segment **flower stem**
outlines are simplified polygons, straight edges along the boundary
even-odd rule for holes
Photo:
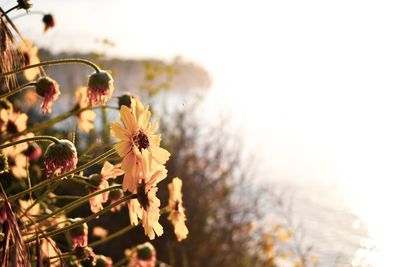
[[[0,145],[0,150],[8,147],[16,145],[22,143],[33,141],[50,141],[54,143],[58,143],[59,141],[60,140],[56,138],[51,136],[35,136],[33,137],[27,138],[19,140],[4,144]]]
[[[68,176],[86,169],[102,161],[116,152],[114,149],[110,149],[110,150],[106,152],[92,160],[80,166],[75,169],[61,175],[43,181],[28,189],[9,197],[9,201],[11,202],[16,200],[29,193],[45,186],[53,182],[61,179]]]
[[[63,64],[76,63],[85,64],[93,68],[96,72],[100,72],[101,70],[96,64],[88,60],[76,58],[71,58],[73,59],[61,59],[55,60],[45,61],[35,64],[27,66],[14,70],[7,72],[2,73],[0,74],[0,78],[4,77],[5,76],[17,73],[23,71],[27,69],[43,66],[50,65],[56,65]]]
[[[15,94],[19,92],[28,87],[35,86],[36,84],[36,82],[30,82],[25,84],[24,84],[19,87],[4,94],[0,95],[0,99],[3,99]]]
[[[121,204],[122,203],[131,199],[137,198],[137,194],[130,194],[111,204],[105,208],[96,213],[94,213],[87,217],[83,219],[69,225],[61,229],[57,229],[49,232],[45,234],[40,235],[38,238],[51,237],[58,234],[65,232],[76,227],[92,220],[107,212],[112,208]],[[25,243],[29,243],[36,240],[36,237],[29,239]]]
[[[19,6],[19,4],[17,4],[17,5],[11,8],[4,12],[6,14],[7,14],[12,11],[18,8]]]
[[[125,227],[114,233],[110,235],[105,238],[101,239],[97,241],[91,242],[93,243],[88,244],[88,246],[93,248],[94,247],[109,241],[123,234],[136,227],[138,225],[129,225]]]
[[[121,185],[115,185],[95,192],[86,196],[81,197],[78,199],[60,208],[59,208],[50,214],[44,216],[36,220],[35,223],[36,224],[40,225],[41,222],[58,214],[61,212],[65,212],[66,213],[78,207],[86,202],[91,198],[99,194],[101,194],[105,192],[110,191],[121,188]],[[26,229],[33,225],[33,223],[26,225]]]

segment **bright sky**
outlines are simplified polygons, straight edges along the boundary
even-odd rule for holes
[[[400,198],[398,192],[400,173],[399,167],[400,153],[400,92],[400,1],[343,0],[327,1],[323,0],[227,1],[150,0],[146,1],[100,0],[42,0],[33,2],[37,10],[49,11],[56,15],[57,27],[42,37],[40,19],[24,18],[19,20],[22,31],[42,45],[57,50],[89,50],[96,46],[93,40],[97,38],[110,38],[118,44],[111,54],[132,57],[155,57],[171,59],[178,54],[201,64],[213,73],[215,84],[212,94],[216,101],[230,106],[238,117],[244,121],[249,143],[259,150],[265,163],[264,167],[270,176],[310,181],[319,180],[335,186],[351,208],[367,221],[371,234],[382,249],[382,259],[377,260],[381,266],[390,266],[397,257],[400,219],[396,212]]]

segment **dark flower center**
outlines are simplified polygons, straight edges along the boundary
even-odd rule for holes
[[[145,191],[145,184],[144,182],[140,182],[138,186],[137,193],[137,199],[142,207],[146,210],[149,205],[149,201],[147,195],[147,193]]]
[[[12,121],[8,121],[7,124],[6,128],[7,132],[11,134],[15,134],[18,133],[18,129],[16,124]]]
[[[182,208],[183,208],[181,203],[178,201],[176,201],[175,204],[174,211],[178,213],[181,213],[182,212]]]
[[[150,145],[148,137],[142,130],[139,130],[137,134],[133,138],[133,142],[138,148],[140,152],[144,149],[147,149],[149,146]]]

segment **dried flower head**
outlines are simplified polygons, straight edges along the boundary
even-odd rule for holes
[[[43,97],[43,101],[41,105],[41,109],[43,114],[46,114],[51,112],[51,107],[53,102],[57,99],[60,94],[59,86],[57,82],[54,80],[48,77],[42,77],[37,80],[35,87],[36,85],[36,91],[39,96]]]
[[[125,255],[130,258],[129,262],[128,267],[155,267],[156,265],[157,260],[156,255],[156,251],[154,247],[151,243],[147,242],[142,244],[141,244],[130,250],[125,250]]]
[[[52,29],[55,25],[55,21],[54,18],[52,14],[45,14],[42,19],[42,20],[44,24],[44,32],[47,32],[51,27]]]
[[[75,146],[71,141],[63,139],[57,143],[53,143],[48,146],[44,155],[45,171],[48,176],[53,175],[59,175],[69,171],[75,169],[78,161],[77,152]]]
[[[94,73],[89,77],[88,88],[88,98],[90,105],[95,106],[101,104],[105,104],[112,96],[114,90],[113,79],[109,73],[105,71],[99,71]]]
[[[18,6],[19,9],[23,9],[28,10],[30,9],[32,5],[29,0],[17,0]]]
[[[88,242],[88,225],[85,223],[83,223],[69,230],[69,231],[72,241],[73,248],[82,247],[83,247],[87,246]],[[70,222],[73,223],[79,222],[83,218],[69,218]]]

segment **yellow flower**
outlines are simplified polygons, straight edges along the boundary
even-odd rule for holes
[[[156,184],[167,177],[167,171],[163,165],[159,165],[157,169],[150,170],[148,160],[144,160],[146,177],[141,177],[138,182],[137,189],[137,199],[130,200],[128,204],[129,216],[132,224],[138,224],[138,219],[141,219],[145,233],[150,239],[154,239],[155,235],[159,236],[163,234],[163,228],[158,221],[160,216],[160,200],[156,196],[157,189]],[[148,151],[143,151],[144,155],[148,153]]]
[[[19,50],[22,55],[23,55],[24,63],[26,66],[35,64],[40,63],[40,60],[38,56],[38,47],[35,46],[31,41],[27,39],[23,39],[20,44],[19,46]],[[26,79],[26,80],[31,81],[35,79],[41,73],[39,67],[35,67],[37,68],[32,68],[25,70],[24,71],[24,75]]]
[[[181,194],[182,186],[182,180],[176,176],[168,186],[169,192],[169,200],[167,208],[169,212],[169,216],[168,219],[173,223],[174,227],[175,234],[179,242],[180,240],[186,239],[189,232],[185,224],[186,218],[185,214],[185,210],[182,205],[182,192]]]
[[[157,123],[152,124],[150,121],[151,112],[137,99],[132,99],[131,109],[126,106],[121,106],[120,114],[123,125],[116,123],[112,123],[111,132],[113,136],[118,138],[121,140],[114,146],[118,153],[123,159],[121,169],[125,170],[125,174],[123,182],[123,189],[124,191],[128,190],[133,193],[136,192],[136,187],[138,183],[138,177],[140,173],[145,171],[142,166],[143,153],[148,151],[149,162],[148,162],[151,167],[158,165],[163,165],[169,159],[170,153],[166,150],[160,147],[161,135],[155,133],[158,127]],[[153,159],[157,164],[152,164]],[[146,177],[145,173],[143,176]]]
[[[82,131],[88,133],[91,129],[95,128],[93,123],[96,117],[96,113],[92,110],[86,110],[81,112],[77,115],[78,119],[78,128]],[[82,86],[83,87],[78,87],[75,93],[78,104],[77,104],[79,109],[86,108],[88,105],[87,92],[87,88]]]

